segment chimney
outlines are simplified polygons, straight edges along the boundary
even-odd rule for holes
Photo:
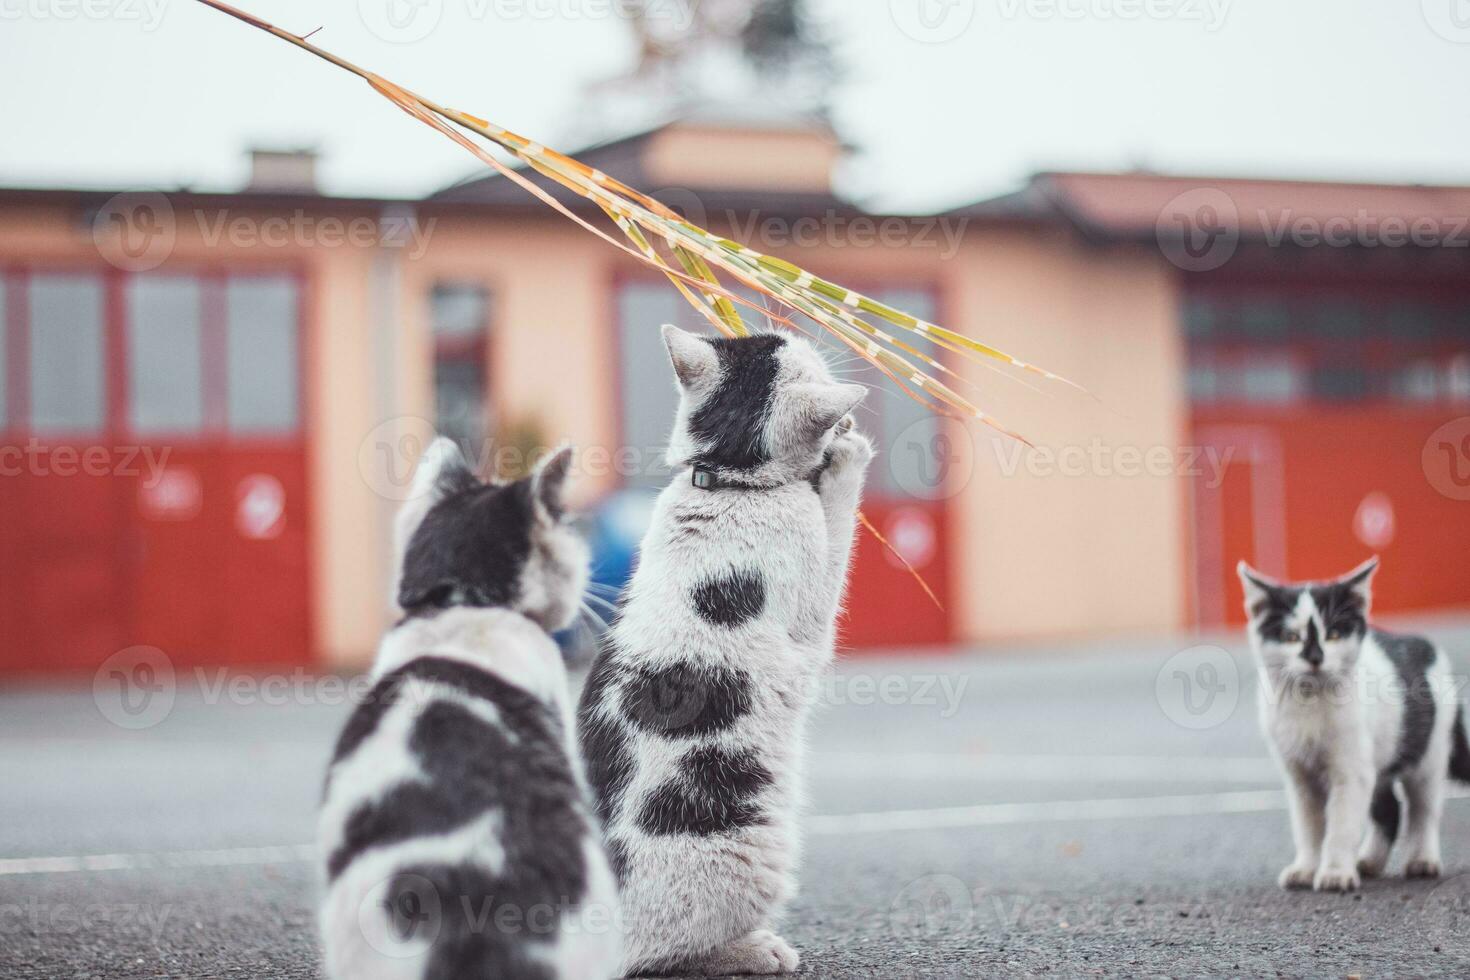
[[[317,152],[313,149],[280,149],[250,148],[251,165],[249,181],[246,187],[247,192],[265,192],[314,194],[318,193],[316,178]]]

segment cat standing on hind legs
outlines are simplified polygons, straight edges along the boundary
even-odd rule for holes
[[[587,581],[588,550],[566,522],[561,498],[571,450],[558,452],[526,479],[510,484],[481,484],[450,441],[439,438],[426,451],[395,527],[398,544],[397,598],[405,616],[382,640],[373,672],[374,688],[351,715],[334,751],[318,822],[325,889],[320,914],[327,975],[337,980],[597,980],[614,976],[621,959],[617,893],[572,741],[570,702],[560,651],[547,633],[571,622]]]
[[[1356,891],[1364,877],[1381,875],[1402,828],[1407,877],[1439,877],[1442,868],[1439,829],[1448,778],[1470,783],[1470,744],[1448,659],[1426,639],[1387,633],[1369,626],[1375,558],[1339,579],[1321,583],[1284,583],[1270,580],[1241,561],[1238,570],[1244,588],[1251,644],[1261,669],[1259,692],[1261,723],[1286,780],[1296,857],[1280,874],[1281,887],[1333,891]],[[1396,790],[1401,788],[1408,811],[1401,807]]]
[[[770,929],[794,889],[804,727],[818,679],[833,656],[834,625],[845,584],[861,489],[872,449],[848,416],[865,392],[862,386],[836,383],[815,349],[799,337],[769,334],[739,339],[706,339],[666,326],[664,336],[681,395],[668,458],[680,472],[661,494],[619,615],[584,689],[579,721],[588,770],[621,888],[627,925],[625,973],[678,972],[710,975],[787,973],[799,964],[796,952]]]

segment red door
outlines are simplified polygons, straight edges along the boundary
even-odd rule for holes
[[[137,645],[159,646],[178,666],[211,663],[304,663],[309,657],[305,460],[300,391],[301,285],[294,275],[125,274],[110,270],[51,271],[18,269],[6,275],[4,441],[5,462],[20,459],[20,473],[0,479],[0,539],[6,546],[0,615],[4,636],[0,670],[46,671],[93,669],[119,649]]]

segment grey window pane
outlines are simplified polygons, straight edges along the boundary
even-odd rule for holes
[[[294,280],[284,277],[241,278],[232,279],[226,287],[227,427],[235,434],[286,434],[297,430],[299,410],[298,325],[298,292]]]
[[[0,276],[0,432],[8,426],[8,400],[7,373],[8,339],[9,335],[6,281]]]
[[[439,283],[434,286],[431,295],[431,321],[433,333],[440,336],[461,338],[472,337],[485,331],[488,323],[488,293],[482,286],[470,284]]]
[[[943,444],[939,419],[932,411],[903,392],[879,370],[859,360],[864,370],[850,374],[851,380],[868,385],[870,390],[856,414],[860,426],[876,437],[884,465],[871,467],[870,478],[882,493],[892,496],[919,496],[925,499],[936,499],[942,494],[947,462],[954,448]],[[874,296],[878,301],[927,321],[934,321],[937,312],[932,292],[920,289],[891,289],[877,292]],[[943,353],[928,341],[906,332],[899,332],[905,343],[938,360]],[[935,373],[913,358],[903,355],[927,373]]]
[[[435,366],[436,430],[439,435],[449,438],[471,453],[480,453],[484,445],[486,380],[483,363],[479,361],[440,359]]]
[[[131,280],[128,297],[129,376],[130,420],[133,430],[140,434],[167,433],[196,433],[202,429],[204,418],[202,363],[201,290],[198,280],[181,277],[142,275]]]
[[[36,275],[29,281],[30,327],[29,339],[30,428],[41,434],[89,434],[102,430],[105,404],[104,387],[103,292],[99,279],[85,275]]]
[[[665,283],[628,283],[621,288],[618,296],[623,414],[623,438],[625,446],[635,451],[635,472],[624,473],[626,486],[662,487],[671,476],[663,461],[663,449],[667,444],[679,398],[659,327],[670,322],[695,331],[699,326],[689,322],[690,316],[699,320],[697,312]]]

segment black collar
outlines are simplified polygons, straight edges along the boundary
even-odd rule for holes
[[[768,484],[744,481],[739,479],[722,476],[713,470],[695,465],[692,469],[691,482],[693,487],[700,490],[711,491],[723,489],[734,489],[755,491],[776,489],[786,484]]]

